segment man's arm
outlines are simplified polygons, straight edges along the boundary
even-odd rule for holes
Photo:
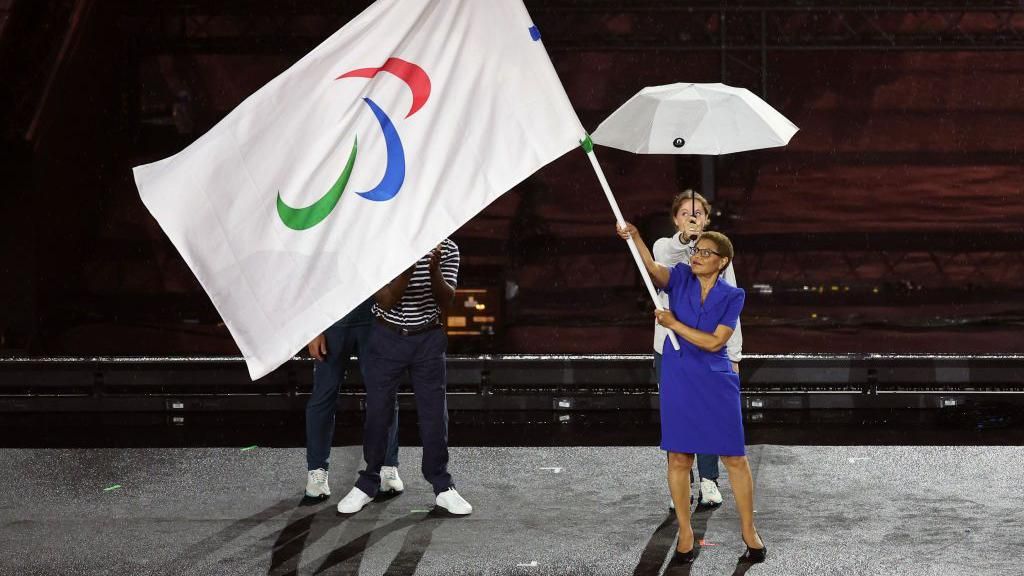
[[[307,346],[310,356],[320,361],[324,361],[328,351],[326,337],[325,333],[322,333],[315,337]]]
[[[455,298],[455,287],[449,284],[442,274],[441,267],[442,251],[443,253],[442,244],[431,251],[430,268],[431,290],[435,300],[442,314],[446,315],[450,310]]]
[[[377,291],[374,295],[376,301],[381,308],[388,310],[395,306],[402,298],[412,276],[415,268],[415,263],[408,269]]]

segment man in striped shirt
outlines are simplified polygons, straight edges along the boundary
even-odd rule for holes
[[[385,461],[387,449],[387,431],[393,417],[393,408],[400,377],[408,370],[416,401],[423,452],[421,471],[434,490],[436,504],[452,514],[465,515],[472,512],[472,506],[458,494],[448,469],[446,382],[446,357],[447,339],[442,326],[442,314],[448,311],[454,300],[460,259],[457,244],[446,238],[429,253],[375,294],[374,317],[367,348],[366,389],[366,410],[364,434],[364,457],[366,464],[353,488],[338,504],[338,512],[351,514],[359,511],[378,494],[381,483],[380,470]]]

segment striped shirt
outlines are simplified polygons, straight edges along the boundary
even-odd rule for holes
[[[401,299],[390,310],[384,310],[380,305],[375,303],[372,310],[374,316],[400,326],[417,326],[440,321],[440,309],[432,291],[429,266],[430,260],[430,252],[416,263],[412,276]],[[458,247],[451,239],[445,239],[441,244],[442,251],[439,265],[442,276],[446,282],[454,288],[457,284],[457,279],[460,262],[460,255]]]

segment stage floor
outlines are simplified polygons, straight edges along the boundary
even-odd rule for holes
[[[460,491],[476,509],[466,518],[446,518],[431,512],[433,495],[418,473],[420,448],[404,448],[401,455],[406,492],[347,518],[336,513],[335,504],[350,486],[361,463],[360,448],[349,446],[334,449],[331,476],[333,496],[326,504],[302,505],[305,464],[302,448],[0,449],[0,550],[0,574],[422,574],[597,575],[660,574],[674,544],[676,524],[668,514],[663,454],[654,447],[457,447],[451,449],[451,468]],[[752,567],[736,565],[742,549],[735,510],[723,467],[724,506],[697,512],[694,523],[705,544],[691,571],[671,569],[667,574],[836,575],[977,575],[1019,573],[1024,529],[1024,447],[787,446],[755,444],[748,449],[756,483],[758,528],[769,549],[769,561]]]

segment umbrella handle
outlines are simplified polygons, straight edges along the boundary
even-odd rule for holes
[[[593,150],[593,145],[588,134],[581,143],[600,183],[619,226],[623,226],[625,221],[608,183]],[[639,253],[634,240],[631,236],[627,241],[627,244],[636,264],[640,271],[648,292],[657,309],[664,310],[656,290]],[[671,329],[667,331],[674,350],[681,350],[676,335]]]

